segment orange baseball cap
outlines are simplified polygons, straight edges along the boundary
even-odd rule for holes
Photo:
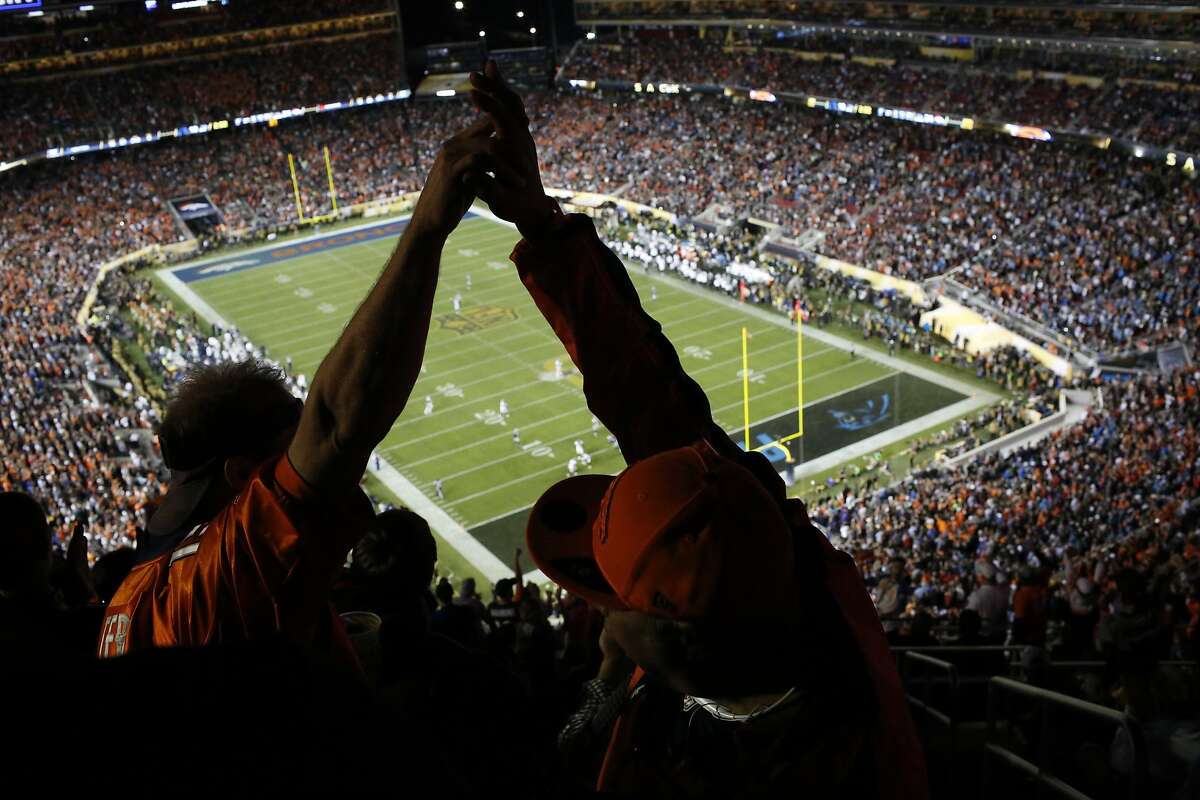
[[[633,464],[614,477],[603,475],[580,476],[560,481],[543,494],[530,512],[526,535],[529,552],[542,571],[555,582],[594,605],[618,610],[631,610],[674,619],[715,621],[756,616],[787,616],[794,610],[797,593],[793,534],[778,503],[746,467],[720,455],[705,441],[660,453]]]

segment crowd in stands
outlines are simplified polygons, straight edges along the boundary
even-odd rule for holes
[[[385,31],[368,34],[349,41],[311,41],[269,46],[255,50],[147,65],[112,73],[52,77],[4,84],[7,102],[2,113],[7,135],[0,160],[31,155],[52,147],[68,146],[223,120],[252,114],[339,101],[397,90],[406,82],[394,44],[394,34]],[[327,67],[335,59],[337,69]]]
[[[102,19],[93,14],[72,14],[47,16],[42,18],[6,20],[5,38],[0,39],[0,63],[40,57],[92,51],[256,29],[383,10],[385,6],[382,0],[302,0],[283,4],[266,4],[247,2],[212,4],[197,10],[161,8],[155,13],[133,5],[104,8]]]
[[[894,485],[858,496],[847,487],[815,504],[809,511],[840,545],[858,554],[860,565],[881,591],[880,614],[895,619],[918,614],[943,615],[975,607],[974,593],[982,575],[1005,594],[986,620],[1001,640],[1010,618],[1009,586],[1038,582],[1049,587],[1052,614],[1065,623],[1063,650],[1071,656],[1095,654],[1103,643],[1092,639],[1105,599],[1117,588],[1113,582],[1122,570],[1134,570],[1151,582],[1157,608],[1172,609],[1180,637],[1164,645],[1169,652],[1195,654],[1197,641],[1185,622],[1200,593],[1200,566],[1195,559],[1195,494],[1200,485],[1194,453],[1200,442],[1200,373],[1193,369],[1104,388],[1105,401],[1083,422],[1008,456],[988,455],[952,472],[922,470]],[[1072,624],[1073,615],[1087,617]]]
[[[850,102],[879,104],[1072,131],[1102,133],[1191,152],[1200,151],[1200,129],[1197,125],[1200,91],[1195,68],[1186,65],[1156,77],[1175,86],[1123,81],[1122,65],[1082,64],[1083,74],[1102,79],[1100,86],[1048,77],[1017,77],[1021,63],[991,63],[985,68],[903,59],[891,65],[852,60],[856,50],[872,58],[887,57],[887,50],[860,43],[832,42],[821,42],[823,60],[802,59],[800,48],[772,46],[727,46],[719,34],[700,39],[679,31],[674,37],[624,41],[617,46],[591,44],[578,47],[563,68],[564,78],[720,85],[831,97]]]
[[[955,279],[1065,335],[1079,347],[1119,350],[1193,336],[1195,282],[1188,279],[1196,254],[1197,185],[1183,174],[1164,171],[1152,164],[1087,149],[1043,145],[885,122],[854,120],[763,104],[735,105],[723,100],[672,96],[582,96],[567,120],[535,105],[535,119],[551,143],[542,156],[558,186],[620,192],[623,197],[693,217],[716,204],[730,206],[736,214],[782,224],[791,234],[823,234],[817,251],[883,272],[918,280],[956,270]],[[558,157],[583,147],[604,157],[590,162]]]

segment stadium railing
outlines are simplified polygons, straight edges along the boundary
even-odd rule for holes
[[[957,665],[921,652],[907,651],[902,660],[902,674],[908,702],[911,708],[946,731],[948,758],[944,759],[944,786],[948,797],[953,794],[955,758],[960,710],[960,677]],[[938,692],[938,688],[944,688],[944,692]],[[920,695],[915,693],[919,687]]]
[[[1148,783],[1148,760],[1145,740],[1139,723],[1127,714],[1082,700],[1003,677],[993,677],[989,683],[987,736],[984,748],[979,797],[983,800],[991,796],[996,762],[1020,773],[1035,783],[1035,794],[1042,795],[1046,789],[1058,796],[1087,800],[1090,796],[1057,776],[1050,763],[1052,744],[1061,743],[1062,730],[1055,727],[1055,712],[1069,711],[1112,726],[1126,737],[1132,758],[1127,796],[1134,800],[1143,797]],[[1037,742],[1032,760],[1009,746],[1010,736],[1002,737],[998,727],[1003,699],[1005,695],[1033,703],[1038,727]],[[1008,733],[1012,726],[1006,723],[1004,733]],[[1006,715],[1005,722],[1011,723],[1011,715]]]

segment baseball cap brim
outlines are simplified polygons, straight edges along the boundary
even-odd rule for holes
[[[181,530],[191,522],[214,480],[219,474],[219,470],[214,468],[204,468],[199,470],[185,471],[173,471],[167,492],[147,523],[146,533],[152,537],[169,536]]]
[[[599,568],[593,550],[593,531],[603,498],[616,477],[607,475],[584,475],[565,479],[555,484],[542,494],[530,513],[526,530],[527,547],[535,563],[555,583],[593,605],[616,610],[629,610],[628,606],[620,599]]]

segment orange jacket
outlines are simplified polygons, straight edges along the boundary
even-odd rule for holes
[[[284,455],[265,464],[233,502],[207,523],[196,527],[168,553],[134,567],[107,607],[98,643],[98,655],[105,659],[148,647],[197,646],[214,642],[250,640],[278,635],[308,645],[315,645],[316,633],[332,619],[328,646],[338,660],[357,666],[338,618],[332,614],[330,595],[335,577],[350,549],[373,519],[371,504],[356,486],[339,498],[330,498],[307,485]]]

